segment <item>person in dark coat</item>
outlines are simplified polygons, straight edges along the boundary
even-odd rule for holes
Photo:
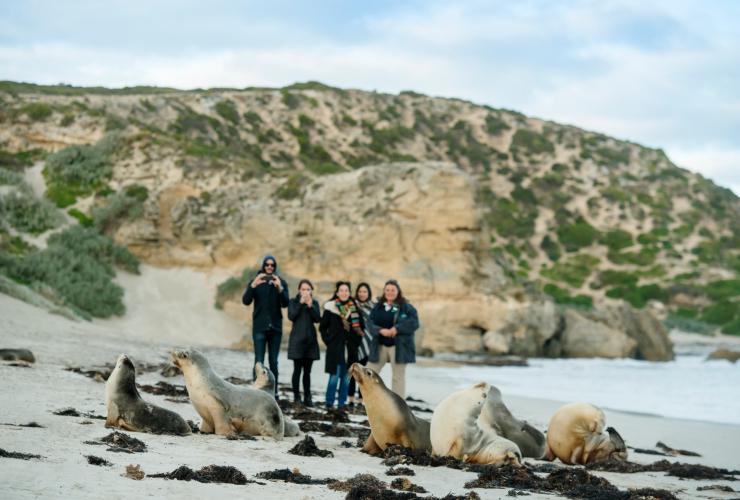
[[[353,362],[357,361],[357,350],[364,325],[361,315],[351,296],[351,283],[344,281],[340,281],[336,283],[334,296],[324,305],[324,312],[320,322],[319,329],[322,339],[326,345],[325,372],[330,374],[327,386],[326,399],[326,408],[332,407],[337,396],[337,385],[339,385],[338,408],[343,409],[346,403],[348,390],[348,366]]]
[[[367,328],[369,324],[369,316],[375,304],[373,300],[371,286],[365,282],[361,282],[355,289],[355,302],[362,317],[365,327],[363,332],[364,334],[360,341],[358,348],[357,358],[359,363],[363,366],[367,365],[372,337]],[[356,389],[358,393],[358,402],[362,404],[362,395],[358,387],[356,388],[356,382],[354,378],[350,377],[348,392],[349,404],[350,409],[354,406],[354,397]]]
[[[388,280],[384,286],[383,297],[375,306],[370,315],[369,330],[372,337],[368,366],[379,374],[386,362],[390,362],[392,366],[392,390],[401,397],[405,399],[405,370],[406,364],[415,362],[415,332],[419,327],[419,323],[417,311],[403,296],[399,283],[395,280]]]
[[[319,304],[312,296],[313,284],[307,279],[302,279],[299,284],[298,295],[290,300],[288,307],[288,317],[292,324],[288,346],[288,359],[293,359],[294,367],[292,378],[292,385],[294,396],[294,402],[301,403],[299,383],[303,370],[303,381],[304,397],[303,402],[305,406],[313,406],[310,387],[311,385],[310,378],[313,361],[318,360],[320,356],[316,330],[314,324],[319,322],[321,318]]]
[[[268,349],[269,366],[275,378],[275,394],[277,398],[278,376],[278,357],[282,336],[282,309],[288,306],[289,299],[287,282],[279,277],[276,259],[271,255],[267,255],[263,259],[259,273],[247,286],[242,299],[244,305],[254,304],[252,317],[253,321],[252,329],[255,357],[255,366],[257,362],[264,363],[265,350]]]

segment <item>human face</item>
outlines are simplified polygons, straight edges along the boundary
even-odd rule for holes
[[[267,260],[264,265],[265,273],[273,273],[275,270],[275,262],[271,260]]]
[[[312,288],[307,283],[303,283],[300,287],[299,291],[300,291],[301,294],[311,294],[312,292]]]
[[[337,296],[339,300],[343,302],[348,300],[350,297],[351,292],[349,287],[346,285],[342,285],[338,288],[337,292]]]
[[[384,297],[387,302],[390,303],[394,302],[398,296],[398,289],[395,285],[391,284],[387,284],[384,288]]]
[[[356,294],[357,292],[357,297],[359,301],[363,302],[367,301],[369,297],[369,293],[368,289],[364,286],[358,288]]]

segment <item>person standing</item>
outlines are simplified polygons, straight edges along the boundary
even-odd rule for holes
[[[304,393],[303,404],[309,407],[313,406],[312,402],[310,374],[313,362],[320,358],[316,329],[313,323],[319,323],[321,316],[318,302],[312,297],[313,285],[308,279],[302,279],[299,284],[298,294],[288,302],[288,317],[292,324],[288,346],[288,358],[293,360],[294,366],[292,377],[292,386],[295,404],[301,402],[299,383],[303,371],[303,387]]]
[[[367,364],[372,340],[372,335],[368,329],[370,314],[375,304],[372,297],[372,291],[369,284],[363,282],[358,284],[355,290],[355,303],[362,317],[365,327],[363,331],[363,335],[358,345],[357,362],[364,366]],[[356,381],[350,376],[348,392],[349,406],[351,409],[354,405],[355,390],[357,390],[358,396],[358,402],[362,403],[362,395],[359,389],[356,389]]]
[[[375,305],[371,312],[369,330],[373,336],[369,358],[368,367],[380,374],[384,365],[389,361],[392,366],[392,390],[401,397],[405,399],[405,372],[406,364],[415,363],[415,332],[419,327],[419,323],[417,311],[404,297],[399,283],[392,279],[385,283],[382,299]]]
[[[282,336],[282,309],[288,306],[289,299],[287,282],[278,276],[278,268],[276,260],[272,255],[268,255],[263,258],[259,273],[247,286],[242,299],[243,304],[248,306],[254,302],[252,333],[254,346],[255,362],[264,363],[265,351],[268,350],[269,367],[275,378],[275,397],[278,398],[278,357]]]
[[[338,408],[343,409],[346,403],[348,391],[348,378],[347,373],[349,363],[356,361],[356,352],[364,324],[361,316],[351,296],[351,284],[346,281],[338,281],[335,286],[335,291],[331,299],[324,306],[324,312],[319,325],[319,330],[326,347],[325,372],[330,375],[327,386],[326,399],[326,408],[332,408],[337,397],[337,385],[339,385]]]

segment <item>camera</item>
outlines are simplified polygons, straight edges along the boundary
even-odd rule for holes
[[[266,281],[266,282],[270,283],[273,281],[274,277],[274,275],[272,274],[265,274],[265,276],[263,277]]]

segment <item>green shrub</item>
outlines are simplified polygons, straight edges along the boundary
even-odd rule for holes
[[[552,267],[542,270],[541,275],[551,279],[555,281],[564,282],[575,288],[580,288],[586,280],[591,274],[593,270],[599,263],[599,259],[590,255],[581,254],[572,256],[568,260],[555,263]]]
[[[561,255],[561,251],[560,246],[557,242],[551,239],[549,235],[546,235],[542,240],[540,246],[545,253],[551,261],[558,261]]]
[[[631,247],[634,243],[633,238],[631,233],[620,229],[615,229],[602,234],[600,240],[601,243],[608,247],[610,251],[616,252],[624,248]]]
[[[330,162],[324,162],[320,163],[310,163],[307,168],[312,172],[318,175],[328,175],[336,173],[343,171],[342,167],[336,163]]]
[[[124,219],[134,219],[140,217],[143,212],[143,202],[146,198],[147,189],[142,186],[130,186],[121,192],[108,196],[101,205],[93,207],[91,215],[93,223],[96,229],[102,233],[108,232],[113,229]],[[143,192],[138,188],[144,188]]]
[[[658,300],[664,302],[668,299],[668,293],[656,284],[650,284],[637,287],[633,287],[625,286],[613,288],[606,292],[607,297],[614,298],[621,298],[628,302],[635,308],[641,308],[645,306],[649,300]]]
[[[500,236],[507,237],[528,238],[534,234],[535,224],[537,216],[536,207],[523,207],[510,199],[504,198],[496,198],[489,209],[488,221],[495,229]]]
[[[286,90],[281,91],[282,98],[282,102],[290,109],[295,109],[299,107],[301,102],[300,96]]]
[[[234,124],[238,124],[240,120],[239,114],[233,101],[227,99],[218,102],[214,108],[217,114],[226,120]]]
[[[248,284],[257,274],[259,270],[255,268],[245,268],[240,277],[230,277],[226,280],[218,285],[216,293],[215,306],[218,309],[222,309],[225,301],[243,292]]]
[[[26,184],[23,176],[13,171],[4,168],[0,168],[0,185],[11,185],[20,186]]]
[[[46,200],[35,198],[32,193],[24,190],[24,192],[12,191],[0,196],[0,220],[5,220],[13,227],[19,231],[34,234],[39,234],[56,227],[62,223],[63,218],[53,205]]]
[[[600,233],[584,219],[579,219],[574,223],[561,226],[557,229],[558,239],[568,252],[572,252],[591,245]]]
[[[85,227],[93,227],[94,223],[93,219],[92,219],[82,212],[75,208],[73,208],[68,211],[68,214],[78,220],[79,224]]]
[[[26,242],[22,237],[16,236],[12,236],[1,228],[0,229],[0,256],[4,253],[10,254],[12,256],[22,256],[34,250],[34,246]],[[2,273],[2,267],[0,264],[0,273]]]
[[[717,325],[723,325],[729,323],[734,320],[740,315],[740,303],[736,302],[731,302],[727,300],[723,300],[705,308],[702,312],[700,319],[705,322]]]
[[[119,116],[115,115],[108,115],[106,119],[105,129],[107,133],[108,132],[125,129],[128,123],[125,119]]]
[[[510,129],[510,127],[505,120],[502,119],[498,116],[489,113],[486,117],[485,120],[486,131],[491,135],[495,136],[499,135],[506,130]]]
[[[740,335],[740,316],[734,320],[727,323],[722,327],[721,331],[726,334],[731,335]]]
[[[567,291],[553,284],[547,283],[542,290],[547,294],[551,296],[556,303],[560,304],[573,305],[590,309],[593,307],[593,299],[589,296],[581,294],[572,297]]]
[[[599,280],[602,286],[611,286],[634,287],[637,283],[639,279],[637,275],[629,272],[613,270],[604,270],[599,275]]]
[[[36,148],[36,149],[21,151],[14,153],[1,149],[0,150],[0,166],[13,170],[21,170],[25,167],[32,165],[34,161],[41,159],[45,156],[45,152],[43,150]]]
[[[263,122],[259,114],[251,110],[244,113],[243,116],[246,121],[254,127],[259,127]]]
[[[527,129],[518,129],[512,138],[511,149],[529,154],[554,153],[554,145],[543,135]]]
[[[714,325],[710,325],[704,322],[693,319],[694,318],[684,317],[669,313],[663,323],[666,328],[670,330],[673,329],[677,329],[683,331],[704,334],[713,334],[718,328]]]
[[[276,192],[277,197],[284,200],[291,200],[300,197],[301,193],[301,188],[305,178],[299,174],[293,174],[280,186]]]
[[[612,186],[608,186],[600,189],[600,191],[603,197],[611,201],[616,202],[630,202],[630,195],[625,191],[617,187]]]
[[[640,266],[646,266],[651,265],[655,262],[657,251],[647,248],[643,248],[638,252],[614,252],[612,251],[608,252],[608,259],[615,264],[630,264]]]
[[[73,124],[75,120],[75,115],[72,113],[65,113],[63,116],[62,120],[60,122],[60,126],[65,127],[67,127]]]
[[[33,121],[44,121],[52,115],[53,111],[52,107],[45,103],[35,102],[37,103],[29,103],[25,105],[21,108],[21,112],[27,116]]]
[[[704,292],[712,299],[716,301],[721,300],[731,299],[740,295],[740,279],[730,279],[728,280],[721,280],[708,283],[704,288]]]
[[[47,197],[56,201],[59,207],[68,206],[69,199],[90,194],[112,176],[112,164],[111,157],[118,146],[119,140],[117,135],[111,133],[93,145],[76,145],[67,147],[49,156],[44,171],[48,188]]]
[[[415,134],[414,130],[398,125],[393,126],[382,129],[371,128],[370,130],[371,140],[370,149],[376,153],[385,153],[390,148],[403,141],[403,140],[413,138]]]

